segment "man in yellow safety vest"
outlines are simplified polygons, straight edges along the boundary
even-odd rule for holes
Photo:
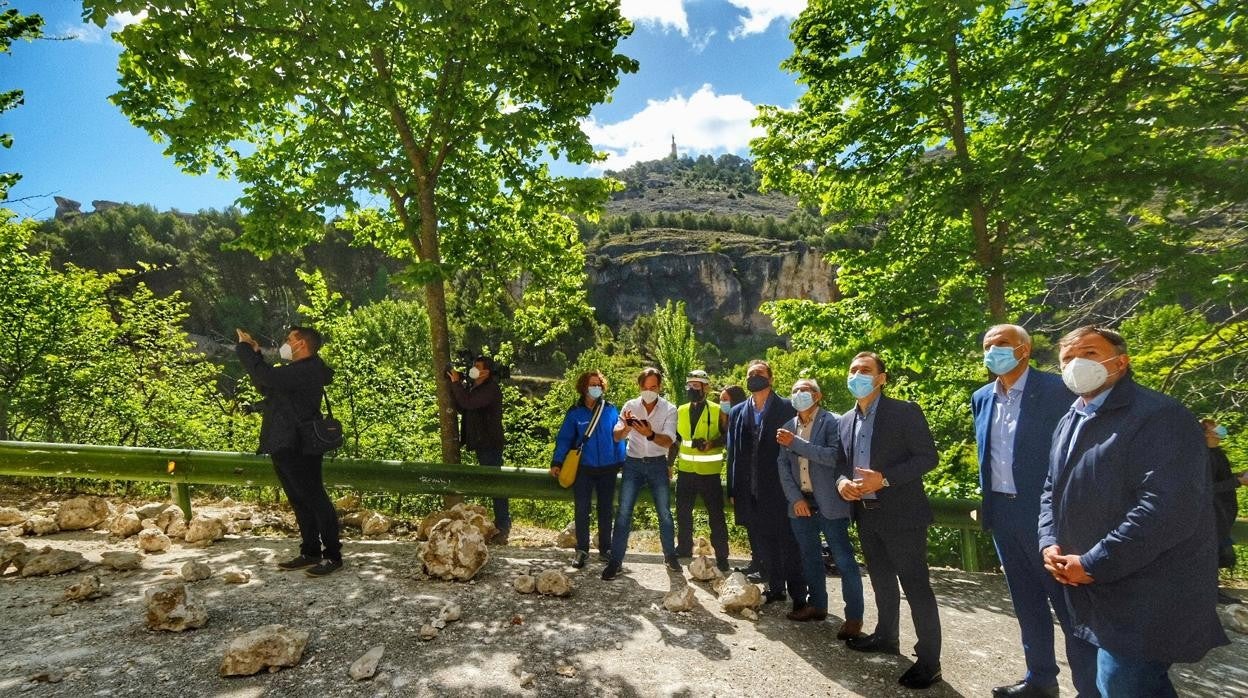
[[[728,537],[724,508],[724,491],[720,475],[723,467],[725,437],[720,428],[720,409],[719,404],[706,400],[711,381],[704,370],[693,370],[686,377],[687,402],[679,407],[677,415],[678,451],[676,460],[677,480],[676,512],[677,528],[677,557],[688,557],[692,556],[693,534],[693,508],[696,497],[701,496],[708,512],[712,546],[715,551],[717,566],[721,571],[728,571]]]

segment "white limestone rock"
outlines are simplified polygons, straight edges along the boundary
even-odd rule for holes
[[[533,593],[536,589],[536,580],[532,575],[523,574],[516,577],[513,581],[513,586],[518,593],[527,594]]]
[[[300,660],[310,636],[308,631],[291,629],[283,625],[274,624],[261,627],[231,640],[219,669],[220,676],[231,676],[252,675],[266,668],[272,672],[284,667],[295,667]]]
[[[193,602],[189,596],[184,583],[180,580],[171,580],[146,590],[145,595],[146,606],[145,621],[148,629],[178,632],[201,627],[207,622],[207,609]]]
[[[55,517],[38,514],[30,515],[24,525],[25,530],[28,534],[38,536],[54,534],[58,532],[60,528]]]
[[[212,571],[209,565],[204,562],[196,560],[192,560],[183,564],[180,569],[180,574],[183,579],[188,582],[202,581],[211,577]]]
[[[138,538],[138,545],[141,550],[148,553],[159,553],[167,551],[171,545],[171,538],[158,528],[146,528],[139,533]]]
[[[245,584],[249,582],[252,576],[250,570],[234,567],[229,567],[221,572],[221,577],[224,582],[230,584]]]
[[[374,512],[360,523],[361,530],[364,536],[376,536],[388,533],[394,522],[388,517]]]
[[[8,526],[24,524],[28,518],[27,514],[13,507],[0,507],[0,526]]]
[[[426,571],[430,576],[446,580],[469,581],[489,559],[485,539],[477,527],[462,519],[445,519],[438,522],[430,531],[428,543],[419,555]]]
[[[56,520],[60,530],[69,531],[90,529],[104,522],[111,513],[108,503],[100,497],[92,496],[85,496],[68,500],[62,503],[57,511]]]
[[[205,546],[210,545],[213,541],[223,539],[227,529],[221,519],[197,514],[191,521],[183,537],[187,544]]]
[[[669,611],[675,613],[691,611],[698,606],[694,590],[691,586],[684,584],[677,588],[671,590],[664,596],[663,603],[664,607]]]
[[[715,553],[713,547],[710,542],[706,537],[696,537],[693,544],[692,553],[695,556],[702,556],[713,557]]]
[[[427,641],[435,639],[439,635],[439,630],[431,624],[426,624],[421,627],[419,634],[420,640]]]
[[[575,523],[571,522],[564,529],[557,534],[555,543],[556,547],[564,549],[574,549],[576,545]]]
[[[571,580],[562,571],[550,569],[542,571],[537,577],[536,584],[537,591],[541,594],[562,597],[568,596],[572,593],[573,587]]]
[[[740,611],[747,608],[754,609],[761,607],[763,599],[758,586],[747,581],[744,575],[739,572],[734,572],[716,586],[720,603],[724,611],[730,613]]]
[[[352,664],[349,670],[349,674],[355,681],[360,681],[372,678],[375,674],[379,663],[384,653],[385,649],[385,645],[378,645],[369,650]]]
[[[139,569],[142,567],[143,554],[129,551],[106,551],[101,554],[101,564],[110,569],[117,571],[125,571]]]
[[[83,601],[96,599],[104,596],[106,592],[100,581],[99,577],[93,574],[87,574],[82,576],[78,582],[67,588],[64,594],[64,599],[68,601]]]
[[[722,572],[717,569],[715,562],[711,558],[704,556],[699,556],[694,558],[688,566],[688,569],[693,579],[699,581],[711,581],[722,576]]]
[[[109,531],[111,535],[121,539],[127,538],[136,534],[143,530],[142,520],[137,513],[131,511],[115,515],[109,524]]]
[[[22,577],[43,576],[48,576],[60,574],[74,570],[87,564],[87,560],[78,552],[47,547],[27,558],[20,572]]]
[[[136,512],[139,516],[141,520],[148,519],[153,519],[159,516],[165,511],[170,508],[171,504],[167,502],[158,502],[156,503],[148,503],[137,507]]]

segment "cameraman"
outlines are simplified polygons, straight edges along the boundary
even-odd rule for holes
[[[286,570],[305,568],[308,575],[315,577],[327,575],[343,567],[337,515],[325,489],[323,479],[323,454],[303,454],[298,425],[319,415],[324,386],[332,381],[334,371],[323,362],[318,353],[322,343],[321,334],[312,328],[292,327],[279,351],[280,358],[290,363],[275,367],[265,361],[254,338],[244,330],[238,329],[236,351],[241,363],[264,398],[259,404],[262,414],[259,453],[268,453],[273,461],[278,478],[294,512],[302,540],[298,557],[278,564],[279,568]]]
[[[724,462],[724,436],[721,425],[721,409],[720,404],[706,400],[711,381],[704,370],[692,370],[686,377],[686,402],[677,409],[678,441],[676,463],[677,476],[676,513],[678,540],[676,548],[678,557],[691,557],[693,544],[693,509],[696,497],[701,496],[706,506],[711,532],[711,541],[716,557],[717,568],[722,571],[728,571],[728,537],[724,505],[724,490],[721,480],[721,473]]]
[[[504,436],[502,420],[502,391],[495,374],[493,361],[485,356],[476,356],[465,382],[461,373],[453,369],[448,371],[452,396],[461,415],[461,442],[466,448],[475,452],[479,465],[502,468],[503,460]],[[493,498],[495,525],[499,531],[489,542],[495,544],[506,544],[511,526],[508,498]]]

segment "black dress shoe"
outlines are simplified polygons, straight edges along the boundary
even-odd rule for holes
[[[930,667],[921,663],[915,663],[899,678],[898,683],[905,687],[913,689],[925,689],[930,687],[941,680],[941,666]]]
[[[764,603],[768,604],[776,602],[781,602],[787,599],[785,592],[781,591],[772,592],[768,591],[764,596]]]
[[[846,642],[846,646],[850,649],[862,652],[892,654],[900,654],[898,640],[888,641],[881,638],[873,632],[872,634],[849,638]]]
[[[682,568],[677,555],[665,555],[665,565],[671,570],[677,572],[682,572]]]
[[[761,572],[754,572],[752,573],[746,574],[746,580],[751,583],[759,584],[764,582]]]
[[[588,560],[588,551],[582,551],[578,550],[576,552],[572,567],[579,569],[584,567]]]
[[[607,564],[602,573],[601,578],[602,580],[607,581],[615,579],[622,572],[622,565],[613,561]]]
[[[1022,681],[1012,685],[997,687],[992,690],[993,698],[1056,698],[1060,695],[1058,685],[1043,687]]]

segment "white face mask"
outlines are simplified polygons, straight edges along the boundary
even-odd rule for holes
[[[293,360],[293,352],[289,343],[283,343],[279,349],[279,355],[282,360],[290,361]]]
[[[479,378],[481,373],[480,369],[474,366],[469,370],[468,375],[470,379],[475,380]]]
[[[1063,383],[1073,392],[1080,395],[1084,395],[1094,392],[1102,386],[1111,374],[1104,366],[1104,361],[1100,362],[1078,356],[1067,363],[1062,372]],[[1111,357],[1108,361],[1117,357]]]
[[[652,403],[656,402],[659,396],[656,391],[648,390],[641,390],[640,395],[641,399],[646,403]]]

